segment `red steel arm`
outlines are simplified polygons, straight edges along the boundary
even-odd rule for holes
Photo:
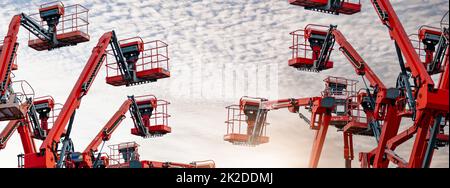
[[[375,157],[373,166],[376,168],[387,168],[389,163],[389,161],[384,158],[385,151],[387,142],[392,138],[393,138],[397,135],[400,125],[401,121],[401,117],[397,113],[397,109],[392,105],[387,108],[386,113],[385,121],[383,123],[381,131],[380,140],[379,140],[377,148],[375,149],[375,153],[374,157]]]
[[[87,63],[78,80],[72,90],[52,128],[47,137],[42,144],[40,150],[47,149],[51,149],[53,142],[58,143],[64,130],[64,129],[70,118],[70,117],[79,106],[81,102],[82,97],[86,95],[100,68],[105,56],[106,50],[111,40],[112,36],[112,32],[107,32],[100,38],[98,43],[96,47],[92,50],[92,54],[89,59]]]
[[[40,152],[32,155],[25,155],[25,167],[55,167],[56,160],[55,156],[56,148],[56,144],[60,142],[63,132],[72,115],[79,106],[81,102],[82,97],[86,95],[100,68],[104,60],[106,54],[106,50],[112,39],[114,34],[113,31],[104,34],[99,40],[97,46],[93,48],[92,53],[79,78],[72,90],[64,105],[47,137],[43,142],[40,148]]]
[[[400,145],[408,140],[414,136],[414,135],[417,131],[417,127],[413,126],[412,126],[407,129],[403,131],[394,137],[390,139],[387,143],[387,149],[394,150]]]

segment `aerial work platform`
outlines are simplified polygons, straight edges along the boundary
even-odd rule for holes
[[[324,43],[326,43],[327,36],[328,32],[328,27],[320,25],[310,24],[303,29],[301,29],[291,32],[290,35],[292,35],[292,45],[289,47],[292,51],[292,56],[288,61],[288,65],[293,67],[301,71],[305,71],[318,72],[329,69],[333,68],[334,63],[327,58],[329,57],[322,53],[322,48],[325,48]],[[319,59],[324,57],[328,59]],[[330,51],[333,50],[331,46]]]
[[[60,0],[55,2],[47,3],[40,6],[39,12],[28,16],[37,24],[43,28],[47,28],[47,32],[52,34],[54,38],[50,41],[39,38],[30,33],[29,36],[28,46],[38,51],[49,50],[62,47],[76,45],[80,43],[87,42],[90,40],[89,31],[88,9],[79,4],[65,6]]]
[[[131,38],[119,41],[121,50],[124,55],[125,61],[124,65],[118,62],[111,50],[107,52],[106,67],[107,73],[106,82],[111,85],[116,86],[120,86],[124,85],[128,86],[141,84],[151,82],[156,82],[157,80],[170,77],[169,65],[168,48],[167,44],[159,40],[144,42],[142,38],[138,37]],[[129,78],[127,78],[125,71],[130,73]]]
[[[308,10],[311,10],[321,12],[338,15],[338,14],[342,14],[351,15],[357,13],[361,11],[361,5],[360,0],[289,0],[288,2],[293,5],[301,6]]]

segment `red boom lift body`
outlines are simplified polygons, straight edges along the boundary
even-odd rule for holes
[[[359,0],[306,0],[289,0],[288,2],[293,5],[296,5],[305,7],[305,9],[310,10],[322,12],[332,14],[338,15],[340,13],[349,15],[357,13],[361,11],[361,4]]]
[[[240,110],[239,114],[235,114],[233,106],[226,107],[229,111],[227,123],[227,133],[223,139],[234,144],[240,144],[252,146],[268,142],[268,137],[264,136],[266,121],[267,112],[271,110],[277,110],[282,108],[286,108],[293,113],[299,113],[299,108],[304,107],[311,111],[311,120],[307,120],[310,126],[310,128],[317,131],[315,137],[309,165],[311,167],[317,167],[325,138],[331,118],[331,112],[335,104],[334,98],[330,97],[317,97],[293,99],[285,99],[273,101],[266,100],[268,99],[243,97],[240,101]],[[246,134],[240,133],[240,126],[243,121],[247,122],[247,129]],[[242,121],[242,116],[246,116],[246,119]],[[239,126],[236,129],[235,126]]]
[[[382,104],[378,99],[389,99],[383,114],[385,114],[384,123],[377,148],[369,153],[364,153],[360,154],[360,159],[363,167],[387,167],[390,160],[402,167],[409,167],[413,168],[424,167],[429,167],[435,147],[437,141],[448,140],[448,136],[439,131],[446,123],[442,124],[441,122],[448,122],[449,107],[448,74],[448,28],[443,28],[441,32],[428,28],[421,28],[419,31],[419,41],[425,45],[425,59],[423,62],[406,33],[389,0],[371,0],[374,8],[383,24],[388,27],[391,39],[395,41],[396,48],[400,66],[402,71],[399,77],[400,91],[404,95],[394,100],[401,109],[395,108],[388,89],[383,98],[377,96],[377,103]],[[404,161],[392,151],[398,145],[411,138],[416,133],[415,140],[409,162]],[[315,58],[314,68],[318,69],[325,70],[324,66],[328,60],[329,54],[333,48],[325,45],[322,46],[325,51]],[[412,117],[414,124],[412,127],[397,135],[399,127],[400,121],[402,117]],[[441,73],[438,87],[436,87],[430,75]],[[412,78],[414,78],[414,88],[411,88],[409,81],[409,74],[406,72],[410,72]],[[405,104],[401,105],[406,100],[410,109],[405,111]],[[382,118],[376,113],[379,111],[375,111],[375,118]],[[322,67],[316,62],[317,58],[322,63]],[[341,33],[334,31],[335,36],[339,36]],[[301,7],[309,5],[300,3]],[[329,34],[333,33],[331,27]],[[438,49],[434,48],[439,43]],[[348,58],[346,51],[343,51]],[[335,41],[339,42],[338,37]]]

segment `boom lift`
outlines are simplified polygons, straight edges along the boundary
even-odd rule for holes
[[[52,124],[53,120],[55,117],[53,109],[50,109],[49,113],[52,116],[47,118],[40,117],[42,124],[35,124],[36,119],[39,120],[36,114],[31,112],[37,110],[41,112],[43,101],[51,99],[53,106],[53,98],[50,96],[45,96],[32,99],[32,97],[27,98],[24,103],[20,104],[23,111],[27,111],[25,118],[18,120],[11,120],[0,134],[0,150],[5,148],[8,141],[14,132],[18,130],[23,148],[25,154],[34,153],[36,152],[35,139],[40,139],[39,135],[40,136],[44,135],[48,130],[48,123]],[[19,160],[23,159],[23,154],[19,156]],[[46,129],[43,122],[47,123],[47,129]],[[41,128],[40,125],[44,125]],[[47,121],[50,120],[50,122]]]
[[[140,160],[140,156],[138,150],[139,145],[135,142],[128,142],[109,146],[110,149],[109,160],[107,160],[109,165],[106,166],[106,168],[215,168],[215,164],[213,160],[199,161],[195,161],[188,164],[179,163],[173,162],[160,162],[156,161]]]
[[[111,85],[116,86],[120,86],[124,85],[128,86],[157,81],[159,79],[170,77],[169,67],[168,46],[167,44],[159,40],[145,42],[141,37],[132,37],[134,38],[125,39],[117,42],[119,44],[116,48],[121,50],[123,54],[123,59],[118,59],[114,50],[108,51],[106,61],[107,61],[106,66],[107,73],[106,82]]]
[[[54,121],[57,117],[56,112],[60,110],[59,106],[63,104],[55,103],[54,99],[50,96],[42,96],[44,97],[35,98],[27,113],[28,114],[29,124],[31,125],[33,138],[40,140],[44,140],[50,130],[50,126],[53,125]]]
[[[161,136],[171,132],[171,129],[168,125],[167,105],[169,104],[167,101],[158,99],[152,95],[138,97],[130,96],[123,103],[119,109],[110,119],[86,148],[82,153],[76,152],[70,154],[71,158],[66,161],[66,167],[79,168],[94,168],[102,166],[107,166],[106,164],[107,156],[101,156],[101,148],[99,152],[99,146],[107,141],[109,141],[113,133],[118,127],[122,121],[126,118],[125,114],[129,111],[136,127],[131,130],[132,134],[143,137],[154,136]]]
[[[125,58],[114,31],[106,32],[99,40],[97,46],[93,48],[91,56],[85,66],[78,80],[74,86],[69,96],[59,114],[52,128],[43,142],[39,150],[39,152],[25,155],[25,168],[62,167],[66,157],[66,154],[70,153],[73,149],[70,137],[70,133],[74,119],[76,110],[81,105],[81,100],[88,92],[100,68],[106,57],[108,46],[111,46],[111,51],[115,56],[118,65],[116,66],[124,70],[128,70],[127,66],[120,66],[125,64]],[[58,144],[63,137],[62,145],[61,150],[58,155]],[[132,84],[139,84],[134,80],[127,80],[127,83]],[[65,127],[68,126],[65,134],[63,135]]]
[[[0,134],[0,149],[4,149],[5,148],[7,143],[13,134],[18,128],[22,123],[23,125],[23,120],[10,120],[7,125]],[[25,111],[28,107],[28,103],[24,103],[21,105],[21,109]]]
[[[13,17],[10,23],[8,32],[1,46],[0,61],[0,121],[20,119],[25,117],[25,111],[20,111],[20,102],[10,87],[11,81],[11,71],[18,68],[16,67],[14,62],[16,58],[18,46],[17,37],[21,25],[28,30],[32,35],[37,37],[39,39],[29,41],[29,46],[37,50],[48,50],[77,44],[83,42],[89,41],[89,35],[79,30],[88,26],[87,17],[87,8],[82,11],[81,5],[75,5],[66,7],[61,3],[53,3],[51,4],[46,4],[41,6],[40,10],[40,21],[38,21],[31,16],[22,13]],[[78,16],[85,14],[86,17],[84,25],[77,25],[83,21],[78,22]],[[75,11],[73,14],[65,15],[65,12],[69,7]],[[57,29],[61,21],[62,23],[62,30]],[[72,22],[71,28],[68,22]]]

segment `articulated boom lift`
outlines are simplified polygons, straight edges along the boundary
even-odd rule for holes
[[[322,33],[322,37],[326,38],[324,43],[322,45],[322,50],[317,54],[327,54],[324,58],[316,60],[314,66],[308,68],[320,72],[324,66],[330,58],[332,50],[327,50],[333,48],[335,43],[339,44],[339,49],[354,68],[357,75],[361,75],[365,84],[366,84],[364,77],[369,81],[370,90],[367,85],[365,90],[359,92],[358,97],[359,101],[355,107],[362,106],[367,118],[367,124],[362,124],[354,122],[345,126],[346,131],[352,130],[353,134],[357,134],[353,128],[364,128],[372,132],[368,135],[375,136],[377,143],[380,139],[381,127],[386,127],[399,126],[400,124],[401,116],[397,116],[397,111],[401,111],[402,108],[398,109],[398,105],[396,105],[400,92],[398,88],[387,88],[383,83],[376,75],[339,30],[338,31],[337,26],[331,25],[328,29],[328,33]],[[308,26],[304,30],[309,29],[316,33],[323,32],[323,30],[317,30]],[[385,146],[387,141],[385,138],[379,144]],[[311,40],[308,35],[305,35],[305,40]],[[408,112],[403,115],[413,115]],[[383,156],[382,151],[378,151],[380,155]],[[299,62],[299,64],[303,64],[307,61]],[[390,137],[395,136],[395,135],[390,135]]]
[[[140,160],[140,156],[138,150],[139,145],[134,142],[128,142],[109,146],[110,150],[109,158],[108,163],[110,164],[105,167],[108,168],[215,168],[215,164],[213,160],[199,161],[195,161],[188,164],[172,162],[160,162],[156,161]]]
[[[164,100],[159,100],[152,95],[138,97],[130,96],[123,103],[119,109],[110,119],[97,135],[86,148],[82,153],[78,152],[74,152],[70,154],[71,157],[67,160],[65,166],[69,168],[95,168],[108,166],[108,156],[102,156],[101,148],[99,152],[99,146],[107,141],[109,141],[113,133],[126,117],[125,114],[129,111],[135,124],[131,132],[134,135],[143,137],[156,136],[156,135],[161,136],[171,132],[171,129],[168,125],[168,119],[167,108],[168,102]]]
[[[70,133],[74,119],[76,110],[81,105],[81,100],[88,92],[99,70],[107,55],[107,50],[108,46],[111,46],[111,52],[114,56],[119,68],[120,64],[125,64],[125,58],[114,31],[112,31],[104,34],[99,40],[97,46],[93,48],[92,53],[81,74],[59,114],[53,126],[46,137],[37,153],[29,154],[25,154],[25,168],[29,167],[33,168],[40,167],[62,167],[66,158],[68,153],[73,152],[72,143],[70,137]],[[61,149],[58,153],[58,143],[61,143],[61,138],[64,138]],[[127,83],[132,84],[139,84],[131,80],[127,80]],[[67,125],[67,132],[63,132]]]
[[[10,120],[7,125],[0,134],[0,150],[5,148],[8,141],[16,130],[18,131],[21,139],[24,152],[29,153],[36,151],[36,147],[33,140],[32,133],[29,122],[29,118],[26,114],[25,117],[21,119]],[[30,109],[34,96],[34,91],[30,84],[23,80],[19,80],[21,81],[16,81],[11,83],[11,88],[18,88],[22,89],[17,91],[19,92],[15,92],[18,100],[24,101],[20,106],[20,110],[26,112]]]
[[[31,16],[22,13],[13,17],[10,23],[8,32],[4,39],[3,43],[0,48],[0,121],[19,119],[24,118],[26,111],[20,111],[20,103],[25,101],[19,101],[10,86],[11,84],[11,71],[17,69],[17,67],[14,62],[16,58],[18,46],[17,37],[20,26],[22,26],[28,30],[32,35],[37,37],[39,39],[29,41],[29,46],[37,50],[48,50],[77,44],[83,42],[89,41],[89,35],[79,30],[88,26],[87,17],[87,9],[80,9],[81,5],[76,5],[70,6],[75,11],[65,19],[65,11],[66,7],[61,3],[53,3],[51,4],[46,4],[41,6],[40,11],[40,17],[41,21],[38,21]],[[86,19],[79,21],[77,16],[85,14]],[[58,24],[61,20],[63,22],[62,26],[62,30],[57,30]],[[85,25],[76,25],[84,20]],[[72,21],[72,28],[69,23],[63,23]],[[66,28],[71,31],[67,33]]]

